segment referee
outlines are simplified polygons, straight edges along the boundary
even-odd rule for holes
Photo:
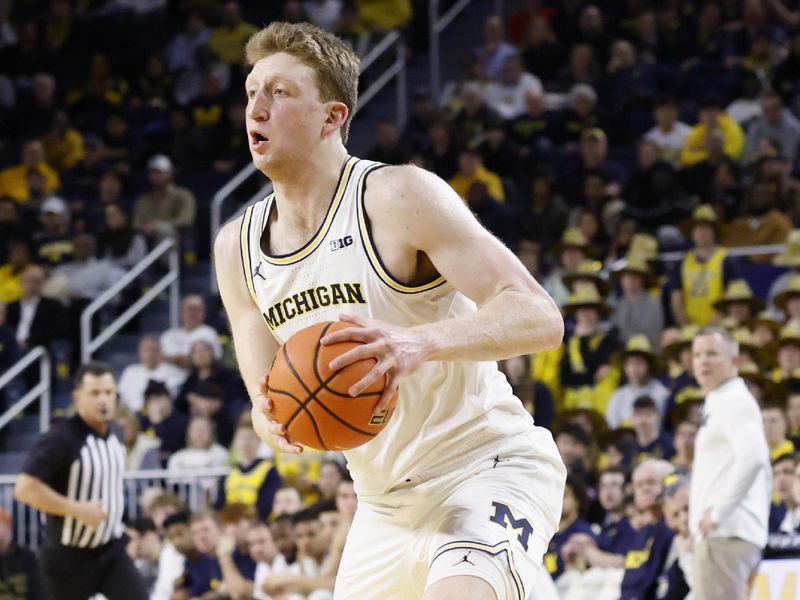
[[[124,447],[110,422],[115,412],[117,397],[116,382],[110,369],[105,363],[92,362],[80,367],[76,375],[73,396],[77,414],[58,423],[38,441],[28,457],[15,485],[15,498],[47,514],[47,538],[41,552],[42,571],[50,600],[86,600],[99,592],[111,600],[143,600],[147,597],[144,585],[133,563],[126,553],[122,521],[124,509],[123,474],[125,459]]]

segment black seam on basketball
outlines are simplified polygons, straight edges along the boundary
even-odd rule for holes
[[[324,337],[333,324],[332,322],[326,325],[323,329],[315,345],[314,358],[312,365],[313,371],[317,380],[318,384],[324,385],[325,383],[322,377],[321,377],[318,363],[321,346],[321,338]]]
[[[335,413],[328,408],[319,398],[314,397],[309,399],[309,401],[313,400],[316,401],[319,406],[332,417],[342,424],[350,429],[359,433],[370,437],[374,437],[378,432],[370,432],[364,431],[356,427],[345,421]]]
[[[306,385],[295,369],[288,354],[287,346],[284,344],[283,349],[284,360],[297,381],[298,381],[309,396],[306,400],[300,403],[300,405],[293,415],[288,419],[285,425],[287,429],[300,413],[301,411],[305,411],[311,422],[320,443],[323,449],[328,450],[327,446],[322,439],[321,434],[312,413],[308,410],[307,406],[312,399],[315,399],[316,392],[311,392]]]
[[[324,381],[320,375],[318,362],[319,352],[321,345],[319,340],[315,348],[315,353],[313,365],[313,369],[316,377],[321,386],[323,386],[314,392],[317,393],[322,389],[338,397],[345,398],[351,398],[353,397],[346,393],[341,393],[328,386],[328,384],[344,371],[340,369],[333,373],[332,377]],[[355,397],[363,398],[374,396],[380,397],[383,392],[378,392],[362,393]],[[328,330],[335,323],[329,323],[323,330],[320,335],[320,339],[325,336]]]

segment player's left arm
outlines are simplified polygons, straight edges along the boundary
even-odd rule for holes
[[[365,203],[378,249],[389,249],[408,264],[422,253],[430,260],[437,272],[478,305],[478,311],[468,315],[409,328],[343,315],[341,319],[361,325],[326,336],[325,344],[347,339],[367,342],[333,361],[333,369],[369,356],[379,358],[376,366],[366,377],[351,388],[350,393],[356,395],[388,372],[390,383],[377,407],[381,409],[393,394],[399,376],[415,371],[424,361],[488,361],[537,352],[558,347],[563,339],[564,323],[557,305],[511,251],[483,227],[448,184],[433,174],[415,167],[405,166],[380,169],[369,176]]]

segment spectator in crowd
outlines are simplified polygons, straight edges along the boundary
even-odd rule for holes
[[[485,102],[481,85],[476,82],[468,82],[463,87],[461,95],[462,105],[452,120],[452,130],[455,135],[455,139],[459,146],[468,146],[476,144],[484,134],[489,122],[497,117]]]
[[[176,582],[184,573],[187,558],[194,555],[196,551],[193,544],[189,527],[190,514],[185,511],[181,511],[167,517],[164,522],[165,542],[162,546],[158,561],[157,577],[150,596],[151,600],[172,600]]]
[[[520,234],[522,238],[539,243],[542,248],[547,249],[556,247],[567,224],[568,209],[562,198],[555,192],[553,177],[548,173],[536,173],[530,188],[530,202],[524,207],[520,220]],[[582,255],[576,264],[580,262]]]
[[[257,522],[247,533],[247,542],[251,558],[256,562],[256,570],[253,583],[253,599],[258,600],[271,600],[264,590],[264,585],[270,576],[283,573],[289,571],[289,566],[284,555],[280,552],[269,527],[264,522]]]
[[[588,433],[581,426],[571,423],[562,426],[555,439],[560,455],[570,474],[580,481],[583,481],[587,475],[589,467],[589,453],[592,440]]]
[[[675,453],[671,460],[677,471],[686,474],[690,474],[691,470],[694,453],[694,444],[698,429],[697,424],[690,420],[681,420],[674,428],[673,445]]]
[[[719,132],[722,137],[722,143],[725,155],[736,161],[741,158],[744,150],[745,140],[744,133],[739,125],[729,116],[722,111],[722,105],[718,99],[710,95],[701,100],[698,107],[699,123],[692,128],[688,136],[680,157],[681,165],[685,167],[699,163],[708,157],[709,136],[714,132]]]
[[[597,533],[598,545],[603,550],[614,554],[619,553],[618,544],[624,541],[624,531],[630,531],[630,527],[625,519],[624,508],[626,493],[626,486],[628,482],[628,474],[623,467],[608,467],[600,473],[597,489],[597,500],[603,511],[603,516],[598,527],[593,527],[593,532]]]
[[[108,260],[96,258],[96,239],[88,234],[82,234],[75,237],[72,241],[72,253],[71,260],[65,262],[54,268],[51,273],[50,284],[64,291],[66,301],[70,302],[79,321],[79,313],[90,303],[124,276],[124,271]]]
[[[537,425],[550,429],[552,425],[555,409],[555,404],[551,390],[543,383],[533,378],[530,360],[528,356],[510,357],[501,363],[501,370],[505,373],[515,395],[522,401],[523,405],[533,416]]]
[[[746,145],[743,159],[746,164],[754,163],[763,158],[765,148],[762,142],[767,141],[776,147],[779,154],[791,164],[795,163],[800,142],[800,121],[788,110],[784,108],[783,102],[779,94],[773,91],[768,91],[761,95],[761,116],[754,120],[750,125],[747,132]]]
[[[747,281],[743,279],[737,279],[731,281],[728,285],[723,296],[714,303],[714,307],[724,318],[727,322],[738,327],[743,327],[753,319],[760,310],[764,308],[764,302],[758,298],[755,297]]]
[[[159,452],[160,440],[140,432],[140,423],[138,418],[126,405],[120,405],[117,410],[116,423],[120,428],[122,435],[121,440],[125,446],[126,452],[126,471],[132,471],[158,469],[160,468]]]
[[[22,297],[23,292],[22,281],[22,277],[25,270],[31,263],[30,249],[28,245],[24,240],[14,239],[10,239],[8,243],[8,262],[0,267],[0,301],[6,304],[17,301]]]
[[[148,178],[152,189],[138,198],[134,206],[133,227],[158,241],[184,233],[195,223],[196,201],[192,192],[173,183],[173,165],[169,157],[160,154],[152,157],[148,162]]]
[[[201,598],[205,595],[214,592],[216,587],[223,579],[221,567],[216,557],[219,543],[222,534],[215,516],[208,512],[193,513],[189,521],[189,526],[192,544],[196,551],[186,556],[185,569],[180,585],[182,589],[188,590],[189,598]]]
[[[19,545],[14,541],[12,517],[5,509],[0,509],[0,574],[0,585],[6,598],[10,600],[45,600],[47,596],[42,584],[42,576],[39,563],[35,554],[30,550]]]
[[[375,144],[371,150],[365,155],[369,159],[388,164],[397,165],[407,162],[408,158],[408,152],[403,146],[400,136],[400,129],[395,121],[383,120],[377,126],[375,133]]]
[[[125,529],[128,540],[126,551],[133,561],[145,584],[147,590],[152,590],[158,575],[158,565],[162,544],[154,523],[150,518],[138,518],[129,522]]]
[[[660,429],[662,416],[654,400],[648,396],[641,396],[634,401],[631,421],[636,439],[634,450],[637,462],[651,458],[670,460],[675,453],[670,435],[666,432],[662,433]]]
[[[210,418],[214,426],[216,438],[223,446],[228,447],[232,441],[234,430],[233,425],[239,417],[238,412],[229,410],[230,407],[226,406],[226,399],[224,391],[219,385],[209,382],[202,382],[192,391],[187,394],[188,412],[191,417],[200,416]]]
[[[151,381],[157,381],[165,384],[170,394],[176,395],[185,378],[183,371],[169,362],[164,361],[161,350],[161,345],[158,337],[154,335],[146,335],[139,340],[138,353],[139,363],[130,364],[123,370],[120,380],[120,398],[125,405],[135,412],[141,411],[144,406],[144,397],[145,391]]]
[[[433,119],[428,128],[429,146],[423,154],[431,166],[432,171],[443,179],[450,180],[458,170],[458,160],[459,156],[453,136],[451,127],[449,123],[440,119]]]
[[[61,305],[56,301],[42,296],[42,290],[45,280],[45,270],[38,266],[31,265],[24,272],[22,278],[23,293],[19,301],[11,303],[6,307],[6,324],[15,331],[16,340],[21,350],[25,352],[37,346],[49,346],[52,341],[63,338],[64,311]]]
[[[275,493],[273,504],[272,516],[273,520],[285,515],[291,516],[303,509],[303,503],[301,495],[295,487],[284,486]]]
[[[190,355],[192,344],[196,341],[202,340],[210,344],[214,351],[214,358],[218,360],[223,356],[218,333],[210,326],[204,323],[205,319],[205,303],[200,295],[190,295],[183,298],[180,311],[181,327],[172,328],[163,333],[161,337],[161,345],[165,360],[183,369],[188,369],[190,365]]]
[[[786,238],[786,246],[784,251],[774,256],[772,260],[772,264],[779,267],[787,267],[790,269],[778,277],[773,281],[767,294],[767,301],[770,312],[774,313],[778,312],[774,305],[775,297],[789,287],[791,280],[800,273],[800,229],[793,229]],[[800,290],[800,281],[797,281],[797,289]]]
[[[793,454],[795,450],[794,444],[787,438],[788,430],[788,423],[786,415],[782,405],[777,403],[767,403],[761,406],[761,414],[765,437],[770,451],[770,460],[774,462],[776,459],[785,454]]]
[[[768,449],[762,428],[758,424],[758,408],[754,399],[736,373],[737,344],[725,329],[711,328],[700,332],[693,341],[693,359],[694,373],[706,396],[704,408],[704,423],[696,439],[690,502],[690,528],[695,541],[691,587],[696,598],[730,598],[744,595],[748,580],[758,566],[767,537],[771,474]]]
[[[732,221],[724,241],[729,246],[748,246],[778,244],[784,243],[792,229],[792,221],[775,206],[775,195],[771,185],[766,182],[757,182],[749,188],[745,198],[745,202],[741,209],[741,215]],[[765,262],[769,261],[769,256],[763,255],[750,257],[753,262]]]
[[[708,325],[714,316],[713,303],[722,297],[726,286],[733,280],[737,278],[738,272],[726,249],[719,246],[719,219],[711,207],[707,205],[702,205],[693,212],[691,223],[691,239],[695,247],[687,253],[670,285],[670,301],[673,317],[676,323],[682,326],[690,323],[700,326]]]
[[[255,507],[259,520],[265,521],[272,512],[275,495],[282,484],[281,478],[272,461],[258,457],[260,441],[252,426],[249,414],[245,414],[238,423],[233,441],[232,450],[236,457],[235,462],[230,472],[221,483],[221,488],[217,501],[218,509],[224,505],[237,504]]]
[[[196,10],[190,10],[185,17],[184,31],[173,36],[166,50],[167,64],[170,71],[174,72],[195,66],[196,51],[200,48],[207,45],[211,32],[207,26],[205,20],[200,12]]]
[[[37,261],[48,267],[55,267],[70,260],[73,250],[73,234],[70,230],[69,223],[69,210],[65,201],[59,197],[51,196],[42,202],[39,216],[41,228],[34,232],[32,239],[36,249],[36,257]]]
[[[164,464],[171,455],[185,446],[189,419],[186,415],[173,410],[173,401],[169,391],[165,384],[156,380],[151,380],[147,384],[144,394],[144,401],[143,408],[146,415],[141,418],[141,428],[147,435],[160,440],[160,463]]]
[[[798,454],[785,453],[778,456],[772,463],[774,497],[779,501],[772,503],[769,518],[769,529],[770,533],[776,532],[793,533],[800,530],[800,497],[796,492],[796,470],[798,463]]]
[[[222,535],[217,550],[217,558],[221,559],[223,554],[228,556],[232,561],[237,573],[225,568],[223,560],[220,561],[224,576],[228,570],[233,576],[237,574],[246,581],[253,582],[256,566],[255,561],[250,557],[246,544],[247,531],[259,521],[255,506],[238,503],[231,503],[224,506],[217,513],[217,519],[222,530]],[[232,551],[221,552],[223,544],[229,551],[231,544],[233,547]]]
[[[688,510],[689,498],[689,482],[677,475],[670,475],[665,482],[663,509],[666,524],[675,534],[664,566],[658,584],[658,593],[660,598],[686,598],[690,592],[688,583],[691,579],[692,551],[693,542],[689,528]]]
[[[606,421],[613,430],[630,424],[632,419],[636,400],[644,396],[650,397],[654,403],[658,413],[662,418],[665,413],[669,391],[656,377],[656,357],[649,342],[646,337],[639,335],[631,338],[626,344],[622,354],[623,362],[623,370],[627,381],[626,385],[620,387],[611,395],[606,412]]]
[[[323,500],[335,498],[340,481],[344,479],[347,474],[346,470],[338,461],[329,458],[321,463],[319,477],[317,483],[321,499]]]
[[[659,149],[661,158],[669,162],[676,168],[680,166],[679,158],[691,130],[690,126],[678,120],[678,107],[674,98],[670,96],[658,96],[654,102],[653,114],[656,125],[644,135],[643,140],[654,142]]]
[[[213,422],[206,416],[195,416],[190,420],[186,435],[186,447],[174,453],[167,462],[167,469],[172,472],[185,474],[199,470],[223,467],[228,466],[228,451],[216,441]]]
[[[84,138],[70,123],[66,112],[59,110],[54,113],[49,122],[49,128],[41,138],[44,148],[46,165],[47,164],[60,174],[73,168],[81,162],[84,156]]]
[[[45,177],[45,193],[52,194],[60,187],[60,180],[57,172],[45,162],[44,148],[41,142],[37,140],[30,140],[23,145],[20,164],[8,167],[0,171],[0,196],[5,195],[9,196],[20,202],[25,202],[30,198],[27,178],[29,171],[36,171]]]
[[[543,90],[529,89],[523,95],[523,110],[507,123],[509,138],[520,147],[520,153],[523,158],[532,158],[552,152],[556,121],[554,114],[548,110],[545,101],[545,95]],[[562,225],[559,231],[564,230]]]
[[[594,534],[589,524],[584,518],[588,502],[586,492],[582,484],[568,475],[565,487],[561,518],[558,531],[551,540],[544,558],[544,566],[555,581],[569,568],[576,557],[570,552],[568,547],[565,551],[564,546],[572,535],[582,533],[594,538]]]
[[[471,146],[462,149],[459,155],[457,172],[449,183],[458,194],[466,201],[471,187],[476,182],[484,184],[489,196],[498,202],[505,202],[505,193],[501,179],[497,174],[488,170],[483,164],[482,158],[477,147]]]
[[[491,80],[498,79],[507,60],[518,53],[516,49],[504,40],[503,24],[501,18],[495,14],[485,20],[484,24],[482,45],[475,49],[475,58],[480,67],[482,75]]]
[[[470,185],[465,199],[468,207],[485,227],[511,249],[515,249],[518,237],[514,216],[508,206],[500,202],[489,194],[487,185],[480,181],[475,181]]]
[[[562,355],[560,362],[560,380],[564,390],[563,408],[588,408],[604,414],[611,392],[616,389],[619,378],[619,372],[611,367],[612,354],[619,347],[615,331],[608,331],[601,327],[601,319],[609,316],[611,310],[593,286],[583,286],[576,289],[563,309],[566,316],[575,319],[575,326],[571,336],[567,339],[561,349]]]
[[[484,98],[488,106],[504,120],[514,119],[525,112],[526,108],[525,98],[528,93],[541,93],[543,89],[541,82],[536,76],[524,70],[524,64],[520,55],[511,55],[505,61],[501,69],[498,79],[489,83],[484,92]]]
[[[243,60],[243,50],[245,42],[259,29],[255,26],[242,20],[240,2],[229,0],[222,5],[222,23],[212,29],[208,42],[209,48],[227,65],[236,66],[241,64]]]
[[[626,261],[624,267],[612,273],[615,280],[619,282],[622,292],[615,305],[612,317],[612,321],[618,332],[621,341],[627,342],[635,336],[644,335],[652,347],[658,347],[659,337],[664,325],[664,318],[663,307],[659,299],[649,292],[655,281],[650,266],[642,258],[635,256],[629,256]]]
[[[196,393],[203,384],[210,383],[220,387],[224,394],[224,402],[228,413],[232,415],[239,412],[248,400],[247,393],[241,380],[238,375],[220,364],[215,358],[213,346],[207,340],[198,340],[192,343],[190,351],[190,367],[189,374],[179,391],[176,403],[177,410],[188,412],[188,394]]]
[[[790,324],[781,328],[780,334],[774,346],[777,346],[777,365],[772,372],[772,377],[773,381],[778,382],[789,379],[794,371],[800,368],[800,328]]]
[[[543,284],[546,290],[561,309],[568,301],[570,292],[563,280],[564,276],[577,271],[580,264],[584,261],[589,246],[589,242],[585,235],[577,227],[570,227],[564,231],[559,244],[555,247],[556,253],[559,257],[559,262],[553,268]]]
[[[143,236],[131,227],[128,214],[124,208],[117,204],[106,204],[105,209],[105,220],[106,226],[99,239],[99,255],[116,267],[127,270],[132,268],[147,255],[147,244]]]

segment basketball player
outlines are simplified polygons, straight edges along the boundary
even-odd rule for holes
[[[345,145],[356,100],[359,63],[351,49],[331,34],[308,24],[274,23],[251,38],[245,50],[252,69],[246,81],[248,134],[253,163],[273,181],[275,192],[223,228],[214,246],[220,291],[232,326],[240,369],[254,403],[253,416],[255,431],[282,452],[301,452],[272,415],[264,375],[280,344],[299,330],[317,322],[340,319],[358,326],[329,336],[323,343],[357,340],[363,345],[333,361],[333,369],[370,356],[378,360],[374,369],[348,391],[354,395],[385,374],[389,382],[376,410],[380,410],[399,386],[397,409],[383,432],[372,441],[346,453],[359,501],[336,581],[335,599],[524,599],[531,590],[543,554],[558,524],[566,474],[550,432],[535,426],[493,361],[557,347],[562,341],[563,323],[556,305],[510,251],[480,225],[452,189],[435,175],[411,166],[390,167],[349,156]]]

